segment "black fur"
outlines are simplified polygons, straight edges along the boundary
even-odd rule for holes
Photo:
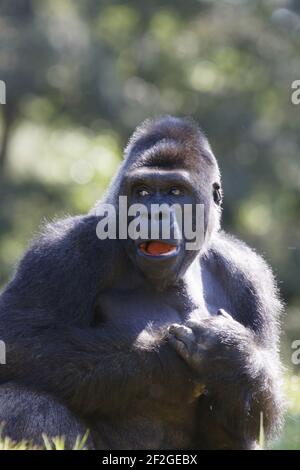
[[[126,149],[124,161],[104,200],[116,204],[118,195],[123,193],[124,178],[131,172],[145,168],[188,171],[194,191],[192,201],[205,203],[205,243],[200,251],[192,254],[181,252],[183,265],[168,267],[161,283],[147,277],[147,265],[139,265],[129,253],[127,242],[116,240],[99,240],[96,236],[97,206],[88,215],[61,220],[46,227],[24,256],[15,276],[0,297],[0,339],[6,342],[8,364],[0,366],[0,420],[6,423],[4,432],[15,440],[30,439],[41,445],[41,433],[66,436],[68,446],[72,446],[76,436],[90,429],[89,447],[103,449],[186,449],[255,448],[258,439],[261,413],[263,417],[265,435],[269,437],[280,428],[282,409],[280,389],[280,364],[278,356],[278,319],[281,307],[271,271],[263,260],[243,243],[220,231],[220,208],[214,199],[213,187],[221,185],[218,166],[205,137],[194,123],[187,120],[167,117],[153,122],[149,120],[135,132]]]

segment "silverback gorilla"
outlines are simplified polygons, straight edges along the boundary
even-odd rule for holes
[[[272,273],[262,258],[244,244],[220,230],[221,186],[218,165],[207,140],[196,124],[187,119],[164,117],[154,121],[147,121],[135,131],[125,151],[124,160],[104,199],[118,210],[119,195],[127,196],[131,204],[141,202],[147,206],[155,203],[204,205],[204,241],[197,250],[187,250],[182,240],[162,240],[99,239],[95,232],[100,217],[96,207],[87,215],[68,218],[48,225],[27,251],[14,277],[0,297],[0,339],[6,343],[7,364],[0,366],[0,422],[5,422],[4,433],[14,440],[29,439],[40,445],[42,432],[51,437],[63,434],[69,447],[89,428],[88,448],[101,449],[251,449],[256,448],[262,416],[265,434],[270,437],[280,429],[282,410],[280,387],[280,364],[278,356],[278,319],[281,307]]]

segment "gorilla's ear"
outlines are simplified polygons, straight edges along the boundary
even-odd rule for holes
[[[218,183],[214,183],[213,186],[213,195],[214,201],[217,205],[221,205],[222,204],[223,196],[222,190],[220,184]]]

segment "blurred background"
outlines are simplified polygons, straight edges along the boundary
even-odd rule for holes
[[[43,221],[54,217],[85,212],[101,197],[122,157],[122,149],[135,126],[146,118],[162,114],[189,115],[198,121],[209,138],[221,166],[225,196],[223,219],[225,228],[256,248],[271,263],[278,278],[287,313],[283,320],[282,355],[286,368],[286,383],[289,408],[283,437],[273,447],[300,450],[300,367],[291,363],[292,341],[300,338],[300,293],[299,286],[300,252],[300,108],[291,102],[292,82],[300,78],[300,1],[254,0],[201,1],[157,0],[130,1],[96,0],[77,2],[70,0],[0,0],[0,79],[6,83],[6,103],[0,106],[0,289],[7,282],[26,246]]]

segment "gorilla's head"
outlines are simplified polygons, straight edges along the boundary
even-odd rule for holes
[[[153,121],[147,120],[134,132],[125,150],[124,162],[114,183],[115,196],[127,196],[129,207],[133,204],[141,204],[147,208],[148,213],[139,219],[139,226],[146,224],[149,231],[146,237],[141,234],[137,239],[129,239],[125,242],[125,248],[131,259],[147,278],[155,282],[172,282],[182,276],[197,254],[204,251],[215,231],[219,229],[221,196],[220,177],[218,166],[207,139],[196,124],[192,120],[171,117],[167,116]],[[163,233],[162,224],[167,218],[170,226],[170,234]],[[151,222],[161,230],[153,236],[151,232]],[[197,243],[191,245],[191,231],[197,234]],[[201,209],[197,212],[197,205],[204,207],[204,216],[200,221]],[[169,207],[169,212],[159,208],[162,204],[165,209]],[[182,209],[180,221],[178,207]],[[185,205],[189,205],[189,209],[184,211]],[[203,236],[196,232],[202,230]],[[181,233],[183,237],[177,237]]]

